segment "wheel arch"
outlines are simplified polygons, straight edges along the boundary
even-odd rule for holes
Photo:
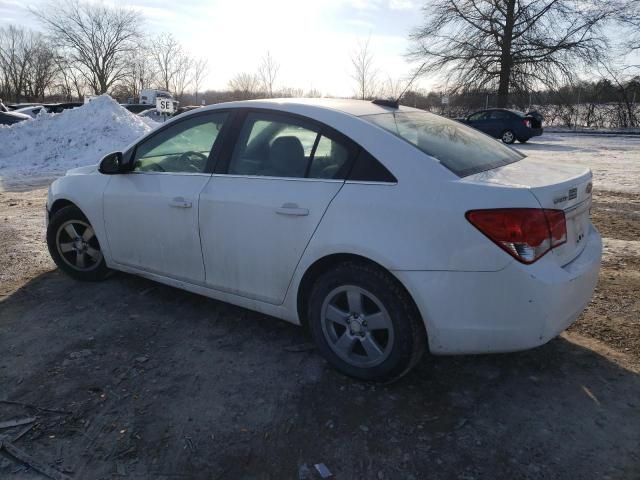
[[[79,206],[75,203],[65,198],[60,198],[55,200],[51,206],[49,213],[50,217],[58,211],[68,206],[73,206],[81,210],[82,211]],[[86,218],[86,213],[85,216]]]
[[[410,292],[399,278],[390,270],[379,263],[364,256],[351,253],[334,253],[321,257],[308,266],[298,285],[297,296],[297,313],[300,324],[306,331],[308,328],[308,321],[306,312],[311,289],[316,279],[326,272],[340,264],[350,262],[355,262],[370,265],[384,272],[398,284],[404,291],[409,299],[416,314],[421,320],[426,330],[426,326],[418,307]]]

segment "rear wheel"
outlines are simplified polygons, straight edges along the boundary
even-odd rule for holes
[[[311,331],[318,349],[331,365],[344,374],[364,380],[389,381],[399,378],[408,372],[421,358],[426,348],[426,334],[421,320],[412,301],[397,281],[381,269],[365,264],[348,262],[320,276],[313,286],[310,297],[308,315]]]
[[[76,206],[68,206],[61,209],[52,215],[47,230],[47,244],[51,257],[60,269],[76,279],[87,281],[96,281],[104,279],[110,271],[107,267],[97,238],[94,230],[87,219]]]
[[[514,132],[510,130],[505,130],[502,134],[501,139],[503,143],[508,144],[512,144],[514,143],[516,138]]]

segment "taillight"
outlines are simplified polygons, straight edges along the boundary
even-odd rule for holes
[[[523,121],[524,125],[528,128],[531,128],[531,121],[528,119],[524,119]]]
[[[534,262],[552,249],[566,242],[567,233],[565,216],[563,210],[523,208],[515,208],[513,209],[495,209],[470,211],[466,213],[466,218],[487,237],[522,263],[529,264]]]

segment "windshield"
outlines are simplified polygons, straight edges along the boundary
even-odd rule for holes
[[[501,144],[490,137],[472,128],[455,121],[426,112],[394,112],[362,116],[361,118],[382,128],[410,143],[425,153],[435,158],[443,165],[457,175],[461,177],[503,166],[521,160],[525,156]]]

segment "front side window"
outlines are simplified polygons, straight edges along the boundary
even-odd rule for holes
[[[319,128],[307,122],[279,114],[263,113],[249,113],[240,134],[229,165],[228,173],[238,175],[296,178],[310,178],[329,179],[344,178],[345,168],[349,159],[349,151],[344,145],[321,134]]]
[[[142,172],[202,173],[205,169],[210,152],[226,118],[227,113],[213,113],[206,115],[199,115],[182,121],[160,132],[138,145],[135,152],[133,170]]]
[[[490,137],[470,127],[456,121],[447,119],[430,113],[417,111],[418,112],[396,112],[363,116],[363,119],[382,128],[413,145],[428,155],[436,159],[444,166],[457,175],[461,177],[503,166],[521,160],[524,156],[516,151],[499,143]]]

